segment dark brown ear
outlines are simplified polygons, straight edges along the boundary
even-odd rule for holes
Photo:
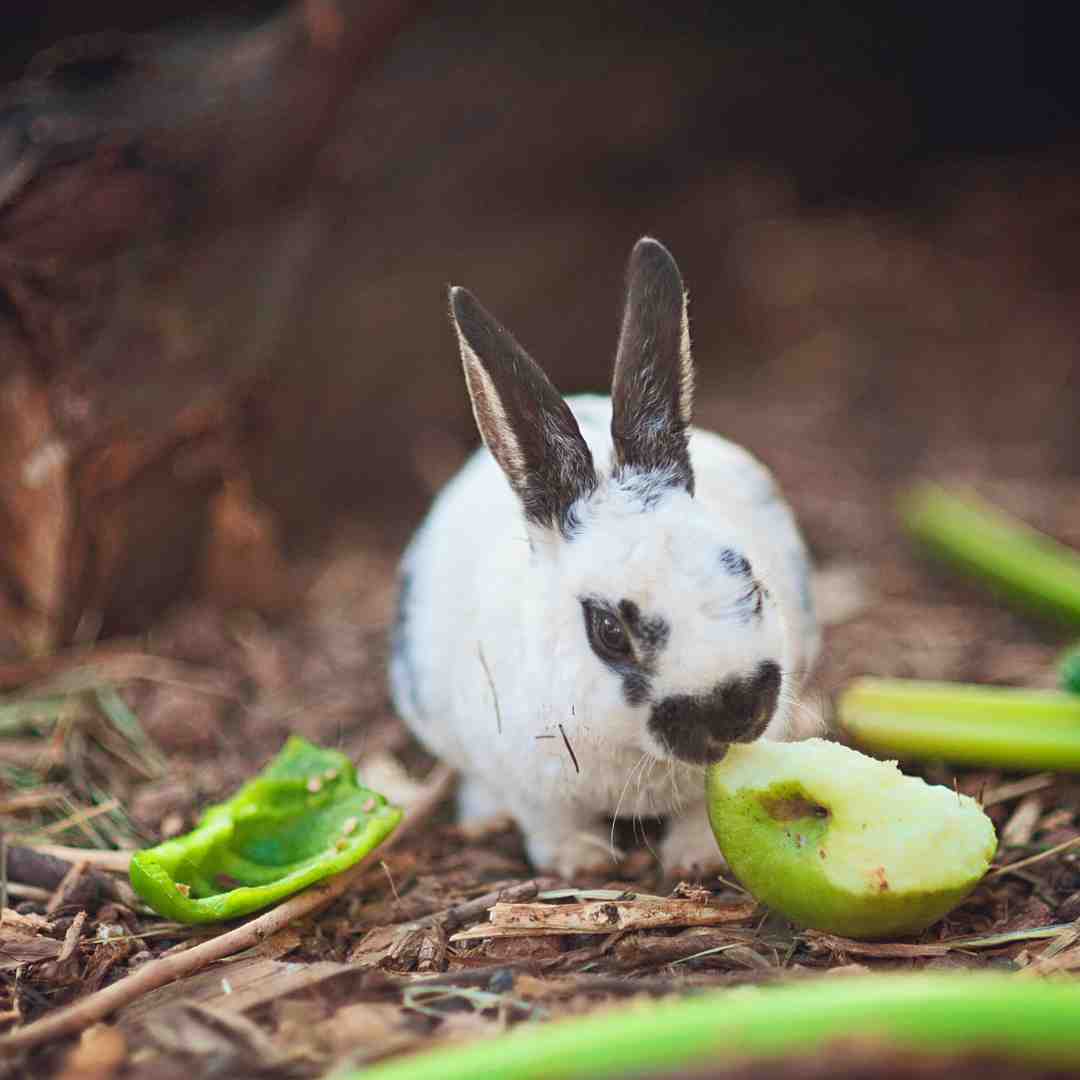
[[[627,276],[627,295],[614,371],[612,433],[615,456],[615,476],[627,470],[656,473],[693,493],[694,479],[688,451],[688,428],[691,420],[694,376],[690,347],[686,297],[680,272],[672,256],[660,242],[647,237],[638,241],[631,255]]]
[[[543,371],[505,329],[462,287],[450,289],[450,311],[459,342],[466,381],[476,422],[483,439],[522,502],[527,519],[539,525],[558,528],[565,534],[572,532],[571,508],[578,499],[589,494],[598,486],[592,456],[569,407]]]

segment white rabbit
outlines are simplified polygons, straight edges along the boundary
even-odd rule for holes
[[[810,599],[808,556],[793,517],[766,468],[741,447],[690,425],[694,380],[684,288],[678,268],[663,244],[645,237],[633,249],[611,397],[563,397],[524,350],[464,288],[450,289],[450,306],[476,422],[485,443],[438,497],[403,558],[391,664],[392,692],[397,709],[425,745],[463,774],[459,808],[466,819],[507,811],[520,823],[533,864],[566,874],[611,861],[608,830],[615,815],[671,815],[661,854],[666,866],[714,865],[720,860],[704,811],[702,765],[723,756],[728,743],[785,737],[794,696],[818,649],[819,634]]]

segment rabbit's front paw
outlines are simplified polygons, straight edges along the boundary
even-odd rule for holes
[[[470,777],[462,780],[459,787],[457,799],[458,805],[458,821],[464,824],[469,824],[492,819],[506,812],[505,803],[485,785]]]
[[[676,870],[684,870],[702,873],[721,870],[725,866],[710,825],[704,803],[699,803],[688,808],[679,816],[671,819],[661,847],[661,860],[665,870],[670,873]]]
[[[622,854],[610,844],[608,837],[598,830],[581,829],[553,831],[548,827],[539,832],[526,830],[526,843],[530,860],[536,868],[554,870],[561,878],[570,879],[581,873],[610,873]]]

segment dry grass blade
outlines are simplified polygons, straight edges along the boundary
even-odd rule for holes
[[[138,680],[182,686],[215,696],[236,697],[235,688],[215,670],[147,653],[119,639],[100,645],[73,649],[30,660],[0,664],[0,688],[21,688],[19,699],[7,706],[10,712],[0,711],[0,723],[23,724],[28,716],[53,715],[61,709],[70,707],[70,696],[100,688],[104,683],[121,684]]]
[[[1080,835],[1070,839],[1032,856],[1007,865],[994,868],[988,873],[987,877],[997,876],[1010,873],[1027,867],[1076,847],[1080,845]]]
[[[47,785],[33,790],[9,795],[0,802],[0,814],[12,814],[42,808],[64,799],[68,794],[61,785]]]
[[[1069,929],[1071,924],[1054,924],[1045,926],[951,939],[947,944],[952,948],[967,949],[992,948],[1025,941],[1035,941],[1056,937]]]
[[[345,893],[370,866],[380,858],[386,849],[414,831],[431,816],[451,790],[454,776],[451,770],[439,766],[427,780],[421,799],[407,813],[401,824],[379,849],[345,872],[296,896],[245,924],[183,952],[150,962],[119,981],[71,1005],[0,1038],[0,1055],[26,1049],[81,1030],[154,989],[201,970],[212,963],[256,945],[296,920],[311,915]]]
[[[1057,777],[1052,773],[1039,773],[988,790],[984,793],[980,801],[984,809],[1012,799],[1042,790],[1052,785]]]
[[[1071,929],[1072,924],[1065,923],[983,935],[968,936],[923,944],[856,941],[817,931],[805,931],[805,938],[813,949],[853,955],[883,958],[909,958],[942,956],[954,950],[967,950],[999,947],[1004,945],[1056,937]]]
[[[81,808],[69,816],[41,827],[27,836],[50,836],[61,833],[73,828],[77,828],[94,819],[119,809],[121,805],[119,798],[113,797],[95,807]]]

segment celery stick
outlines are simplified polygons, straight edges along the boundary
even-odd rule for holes
[[[1028,608],[1069,624],[1080,624],[1080,554],[971,495],[958,496],[934,485],[919,486],[902,497],[900,508],[903,521],[912,534],[941,557],[985,581],[990,587]]]
[[[1059,684],[1063,690],[1074,695],[1080,695],[1080,645],[1074,645],[1058,660]]]
[[[1080,771],[1080,697],[1056,692],[891,679],[866,678],[854,681],[840,697],[837,710],[840,725],[858,747],[878,754],[907,758],[939,758],[955,762],[1018,769]]]
[[[1080,985],[989,974],[884,974],[842,979],[819,978],[773,987],[747,987],[542,1024],[527,1024],[497,1038],[477,1039],[463,1046],[443,1046],[381,1064],[334,1074],[335,1080],[565,1080],[595,1080],[667,1070],[801,1055],[836,1040],[878,1041],[924,1053],[970,1051],[1067,1068],[1080,1066]]]
[[[967,719],[980,723],[1033,724],[1080,730],[1080,699],[1058,691],[910,679],[862,677],[850,683],[843,696],[854,707],[880,711],[918,714],[922,713]]]

